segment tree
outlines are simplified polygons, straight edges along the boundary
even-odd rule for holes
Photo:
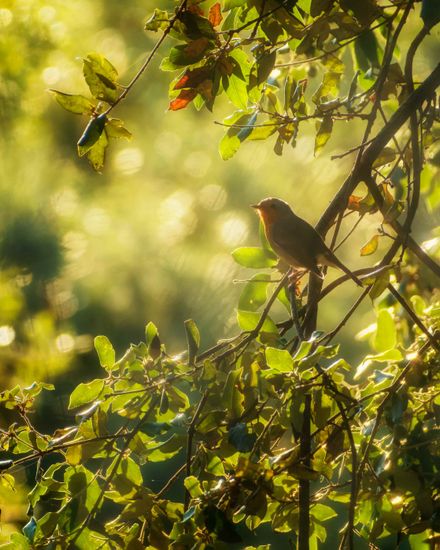
[[[160,64],[163,71],[180,71],[170,86],[170,111],[182,109],[192,104],[212,110],[222,91],[238,110],[226,119],[219,152],[225,160],[231,158],[245,141],[275,139],[274,153],[281,155],[285,146],[293,146],[308,120],[316,121],[315,155],[320,154],[338,123],[362,129],[361,141],[340,156],[353,155],[353,167],[316,226],[323,235],[332,230],[331,244],[335,248],[345,216],[358,217],[343,241],[351,237],[362,218],[380,212],[383,223],[359,253],[370,256],[382,244],[385,253],[374,269],[356,271],[365,283],[362,292],[331,333],[317,330],[318,303],[350,278],[344,275],[322,289],[322,281],[312,274],[305,292],[289,286],[285,268],[279,281],[263,270],[278,265],[262,233],[260,248],[239,248],[232,253],[238,264],[260,271],[246,283],[238,304],[239,335],[202,352],[196,322],[186,321],[187,353],[180,357],[170,357],[154,323],[147,324],[144,342],[132,346],[118,361],[109,339],[99,335],[94,342],[105,377],[78,386],[71,395],[69,409],[78,411],[77,424],[46,436],[30,419],[37,395],[53,387],[42,383],[1,393],[2,408],[13,410],[18,421],[2,432],[2,483],[12,484],[14,468],[37,461],[36,483],[29,495],[31,517],[22,534],[12,534],[9,548],[218,548],[245,540],[268,523],[274,533],[287,533],[300,550],[326,545],[329,521],[343,513],[340,548],[359,548],[363,540],[379,546],[385,538],[419,549],[425,540],[435,541],[439,527],[439,339],[438,264],[410,234],[424,189],[428,196],[438,178],[439,107],[435,92],[440,83],[440,64],[415,82],[413,66],[418,49],[440,18],[436,1],[423,1],[420,19],[414,16],[415,2],[320,0],[203,3],[184,0],[173,10],[155,9],[144,28],[162,35],[128,86],[119,84],[117,71],[105,57],[93,52],[84,59],[83,70],[92,98],[52,90],[56,100],[68,111],[90,117],[77,148],[96,170],[102,170],[110,138],[131,138],[122,121],[110,116],[146,70],[162,43],[169,38],[177,41]],[[364,357],[354,375],[334,339],[368,296],[376,309],[377,323],[364,332],[371,335],[372,352]],[[156,463],[176,463],[176,471],[157,489],[149,478]],[[286,307],[289,319],[276,323],[270,314],[277,299]],[[402,56],[402,35],[416,21],[419,30]]]

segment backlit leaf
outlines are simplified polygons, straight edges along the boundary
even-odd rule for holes
[[[104,380],[97,379],[92,381],[88,383],[81,383],[77,386],[73,392],[70,397],[69,405],[69,409],[74,409],[83,406],[92,402],[96,400],[101,394],[104,388],[105,383]]]
[[[268,251],[258,247],[241,247],[236,249],[232,252],[232,256],[237,263],[243,266],[251,268],[265,268],[277,266],[277,261],[275,256],[270,257]]]
[[[372,254],[376,251],[378,247],[379,239],[380,235],[376,234],[361,248],[360,253],[361,256],[367,256]]]
[[[95,349],[98,355],[101,366],[108,370],[111,370],[115,363],[115,351],[110,341],[106,336],[101,335],[94,338],[94,343]]]
[[[83,73],[86,81],[93,96],[99,100],[103,100],[111,104],[119,97],[119,91],[117,82],[118,74],[114,66],[103,55],[96,53],[89,53],[83,60]]]
[[[187,341],[188,351],[188,361],[191,366],[194,363],[196,355],[200,345],[200,333],[194,320],[188,318],[184,323]]]
[[[69,94],[52,89],[48,90],[54,97],[61,107],[70,112],[77,114],[85,114],[92,115],[95,105],[86,97],[81,95]]]
[[[329,115],[323,116],[323,118],[319,126],[318,130],[316,134],[314,150],[315,157],[318,154],[328,141],[330,139],[333,127],[333,118]]]
[[[211,6],[211,7],[209,11],[209,15],[208,17],[209,21],[213,27],[219,26],[218,25],[222,22],[221,6],[218,2]]]

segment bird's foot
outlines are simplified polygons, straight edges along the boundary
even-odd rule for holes
[[[288,287],[293,290],[294,290],[295,295],[299,297],[301,294],[300,282],[305,273],[303,270],[296,270],[292,268],[288,276]]]

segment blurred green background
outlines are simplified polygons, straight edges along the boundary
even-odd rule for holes
[[[296,149],[287,148],[282,158],[275,155],[269,142],[246,143],[231,161],[221,161],[217,147],[225,129],[215,123],[234,110],[225,97],[216,104],[213,114],[191,108],[175,113],[167,111],[169,74],[157,69],[165,48],[114,114],[124,120],[134,139],[112,143],[103,174],[96,174],[85,160],[77,159],[76,144],[87,120],[64,111],[52,100],[48,88],[88,95],[82,76],[81,58],[93,50],[103,54],[116,66],[124,83],[130,80],[158,37],[143,32],[143,24],[157,4],[150,1],[80,0],[75,2],[31,0],[1,1],[0,8],[0,390],[38,380],[55,382],[58,392],[41,405],[41,424],[50,430],[73,421],[66,411],[67,396],[77,383],[99,376],[98,363],[93,350],[93,336],[105,333],[119,352],[143,338],[145,322],[154,320],[170,353],[178,353],[185,345],[183,321],[191,316],[200,327],[203,348],[237,331],[235,306],[242,286],[232,281],[254,275],[234,264],[230,254],[236,246],[258,245],[258,221],[249,205],[268,195],[278,196],[290,202],[298,214],[315,223],[349,170],[353,157],[332,161],[330,156],[358,143],[362,128],[340,122],[320,158],[313,158],[313,125],[299,138]],[[375,256],[360,257],[359,250],[377,229],[379,217],[368,216],[338,255],[352,268],[374,265]],[[319,325],[323,330],[332,328],[357,296],[357,289],[347,283],[322,304]],[[365,302],[353,324],[340,333],[339,341],[349,345],[348,358],[353,364],[369,343],[353,341],[353,333],[375,321],[371,304]],[[434,237],[431,229],[439,224],[439,191],[432,192],[419,211],[415,234],[419,242]],[[440,59],[439,31],[434,29],[416,68],[422,75]],[[2,519],[7,523],[23,516],[23,505],[14,508],[11,495]],[[433,190],[435,183],[425,171],[424,188]],[[357,213],[344,224],[344,234],[356,219]],[[280,319],[286,316],[281,307],[274,315]],[[310,75],[309,87],[320,83]],[[376,258],[388,243],[380,245]],[[414,29],[421,21],[414,16]]]

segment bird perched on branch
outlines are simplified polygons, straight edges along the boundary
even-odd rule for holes
[[[269,197],[252,206],[258,213],[262,221],[267,239],[275,253],[285,262],[294,268],[300,268],[308,270],[322,278],[322,274],[318,266],[322,265],[336,267],[345,272],[357,285],[362,286],[361,280],[347,268],[327,246],[319,233],[307,222],[295,214],[287,203],[281,199]]]

